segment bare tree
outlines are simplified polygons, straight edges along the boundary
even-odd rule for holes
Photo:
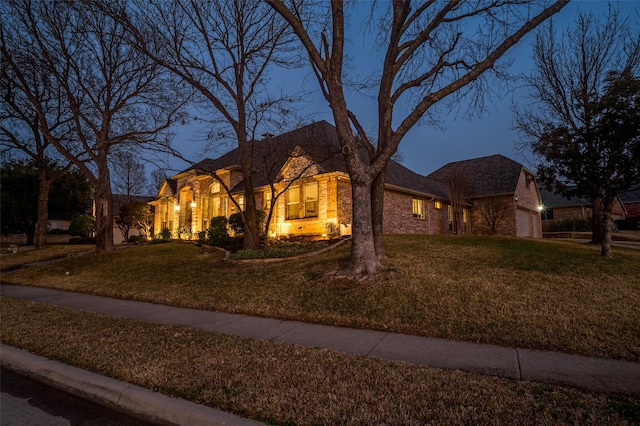
[[[126,33],[119,24],[86,2],[30,2],[8,0],[3,2],[2,49],[3,59],[14,74],[37,114],[40,131],[51,144],[86,175],[95,190],[96,229],[97,251],[108,251],[114,249],[112,227],[113,223],[112,198],[108,156],[112,147],[126,143],[141,144],[153,142],[161,130],[168,128],[181,104],[182,97],[178,87],[163,74],[163,70],[145,56],[140,54],[129,45]],[[61,111],[73,124],[73,137],[60,133],[52,123],[57,119],[37,95],[38,88],[29,79],[29,70],[34,64],[50,77],[48,82],[61,100]]]
[[[167,178],[166,172],[161,169],[156,169],[151,172],[150,177],[149,192],[155,196],[164,182]]]
[[[355,112],[348,106],[347,91],[350,86],[346,78],[345,21],[349,15],[342,0],[304,6],[295,1],[266,0],[291,26],[305,48],[324,97],[330,105],[351,181],[353,208],[351,263],[343,272],[347,276],[364,276],[372,274],[382,267],[379,259],[384,257],[382,241],[382,216],[385,168],[408,131],[435,112],[434,107],[446,104],[445,99],[454,104],[474,88],[477,95],[483,95],[483,74],[496,68],[496,62],[528,33],[545,20],[562,9],[569,2],[560,0],[546,7],[516,0],[467,2],[463,1],[436,2],[428,1],[413,3],[399,0],[375,3],[370,17],[380,38],[375,50],[380,52],[380,66],[376,80],[378,117],[377,144],[371,143]],[[323,17],[329,17],[330,22],[325,24]],[[361,147],[367,153],[361,156]],[[388,7],[386,11],[376,8]]]
[[[533,151],[538,163],[537,176],[549,188],[562,195],[586,197],[593,201],[593,232],[592,243],[602,244],[602,254],[610,257],[611,211],[616,195],[627,189],[638,177],[640,160],[637,153],[638,80],[640,75],[640,33],[631,31],[630,18],[621,17],[619,11],[611,6],[604,19],[591,13],[580,13],[572,26],[560,33],[551,22],[537,34],[534,45],[535,67],[526,78],[534,103],[522,109],[515,109],[516,123],[523,136],[520,148]]]
[[[496,235],[498,231],[498,228],[503,221],[507,216],[507,214],[512,207],[508,200],[504,197],[494,196],[489,197],[485,197],[476,201],[476,204],[474,208],[478,209],[489,231],[490,235]]]
[[[208,134],[215,139],[225,139],[232,133],[239,149],[245,196],[245,210],[236,205],[244,223],[244,248],[256,248],[259,243],[257,210],[253,179],[254,167],[252,154],[256,137],[269,131],[269,126],[282,121],[282,110],[292,111],[287,105],[292,101],[291,97],[275,95],[268,87],[270,69],[274,66],[290,66],[294,57],[291,53],[293,43],[288,26],[265,4],[251,0],[228,1],[218,0],[203,2],[180,0],[168,2],[135,2],[135,8],[111,9],[111,13],[126,25],[137,41],[138,49],[193,87],[197,94],[198,106],[216,119],[210,123],[215,131]],[[218,175],[212,174],[227,189]],[[232,202],[237,202],[229,193]]]
[[[453,217],[453,227],[452,232],[456,234],[465,233],[461,226],[464,213],[464,210],[469,203],[469,199],[473,194],[473,187],[465,174],[459,170],[453,169],[448,172],[444,178],[444,182],[446,186],[452,209]]]
[[[143,195],[147,188],[147,179],[144,165],[139,161],[134,153],[125,148],[116,150],[111,158],[111,169],[114,175],[113,186],[118,193],[129,196],[132,195]]]
[[[0,86],[0,96],[3,101],[0,105],[0,145],[3,151],[18,151],[32,159],[38,170],[38,209],[36,225],[34,235],[34,242],[37,249],[43,249],[47,247],[48,206],[49,192],[52,183],[68,170],[72,163],[58,164],[60,156],[55,149],[44,137],[40,129],[41,123],[35,110],[14,71],[8,66],[3,53],[1,63],[2,76]],[[27,59],[24,63],[24,74],[33,89],[32,96],[35,96],[51,118],[50,123],[43,123],[50,126],[61,134],[69,131],[69,118],[61,112],[60,98],[52,89],[48,81],[47,75],[32,62]],[[3,46],[3,51],[13,51],[15,46]],[[3,36],[1,41],[3,44],[7,41]]]

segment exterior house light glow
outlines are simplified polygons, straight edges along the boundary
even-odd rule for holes
[[[544,209],[544,205],[538,205],[537,209],[538,209],[539,212],[542,212]]]
[[[191,201],[191,206],[192,208],[196,208],[197,204],[194,200],[192,203]]]
[[[174,206],[174,209],[176,212],[180,210],[180,205],[178,204]]]

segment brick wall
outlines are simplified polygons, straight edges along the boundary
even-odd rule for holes
[[[413,196],[393,191],[386,191],[384,199],[383,229],[384,233],[401,233],[414,234],[418,233],[427,234],[433,233],[430,228],[430,216],[428,211],[433,209],[428,200],[423,199],[423,212],[424,218],[413,218],[412,205]]]
[[[516,236],[515,213],[515,205],[513,195],[510,194],[502,196],[488,197],[477,198],[473,200],[474,206],[470,213],[471,219],[471,232],[476,235],[491,235],[491,227],[485,216],[491,216],[487,213],[496,209],[504,210],[503,218],[496,222],[496,235],[509,236]]]

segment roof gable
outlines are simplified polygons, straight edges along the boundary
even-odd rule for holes
[[[437,170],[426,176],[442,183],[446,182],[448,176],[454,173],[461,173],[466,176],[473,188],[474,196],[483,196],[513,193],[516,191],[521,172],[525,168],[521,164],[506,157],[498,154],[490,156],[449,163]]]

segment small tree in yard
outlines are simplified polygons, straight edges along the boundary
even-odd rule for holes
[[[126,242],[128,240],[130,231],[133,227],[137,227],[147,236],[153,220],[153,215],[151,211],[151,207],[145,203],[131,203],[121,206],[119,212],[119,217],[116,222]]]
[[[491,235],[496,235],[500,224],[505,218],[511,207],[506,198],[502,197],[487,197],[478,201],[477,209],[478,209]]]
[[[74,235],[79,236],[82,238],[88,238],[95,232],[96,228],[96,223],[95,219],[91,216],[87,215],[78,216],[72,220],[69,226],[69,231],[70,235]]]
[[[461,227],[464,213],[464,209],[468,202],[468,200],[473,194],[473,187],[472,185],[464,173],[456,169],[452,169],[447,174],[444,179],[448,194],[451,204],[453,216],[453,227],[452,232],[456,234],[463,233],[464,231]]]

